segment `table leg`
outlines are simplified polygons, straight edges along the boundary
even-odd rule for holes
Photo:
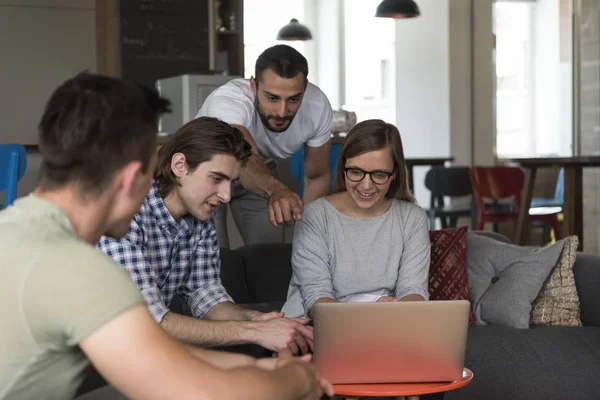
[[[570,235],[577,235],[579,239],[579,251],[583,250],[583,196],[582,177],[583,171],[582,167],[569,166],[564,169],[565,177],[564,210],[563,232],[562,236],[566,237]]]
[[[521,204],[518,219],[515,241],[516,245],[524,245],[528,236],[528,226],[529,208],[531,207],[531,203],[537,170],[536,166],[535,167],[525,168],[525,176],[526,174],[525,183],[521,198]]]

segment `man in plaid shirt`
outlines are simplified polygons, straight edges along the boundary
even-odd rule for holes
[[[154,318],[172,336],[185,342],[206,346],[219,346],[253,343],[275,352],[287,348],[294,353],[307,353],[312,344],[312,328],[306,325],[309,320],[283,318],[283,312],[266,313],[250,310],[235,305],[220,281],[220,250],[214,223],[214,212],[219,204],[229,202],[232,182],[238,178],[240,168],[245,165],[251,155],[251,148],[237,129],[215,118],[203,117],[189,122],[172,135],[159,152],[157,167],[150,192],[132,221],[127,235],[121,239],[102,236],[97,247],[127,270],[143,295]],[[176,293],[188,301],[193,318],[171,312],[168,307]]]

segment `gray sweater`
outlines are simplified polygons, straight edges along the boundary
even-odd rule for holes
[[[376,301],[380,296],[394,296],[399,299],[410,294],[418,294],[428,299],[428,276],[430,260],[430,246],[427,214],[417,205],[401,200],[393,200],[391,207],[385,214],[373,218],[359,219],[343,214],[333,207],[324,197],[305,206],[302,220],[295,225],[292,259],[293,273],[288,292],[288,299],[282,311],[289,317],[304,316],[319,298],[328,297],[344,302]]]

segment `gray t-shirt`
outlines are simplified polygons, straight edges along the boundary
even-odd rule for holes
[[[73,398],[84,377],[89,361],[79,345],[89,335],[130,308],[144,304],[144,300],[127,273],[116,265],[110,258],[79,239],[66,213],[54,203],[33,195],[18,199],[12,206],[0,212],[0,290],[4,314],[0,332],[0,400],[42,399],[47,400],[64,400]]]
[[[393,296],[399,299],[410,294],[418,294],[428,300],[428,276],[430,260],[430,245],[427,215],[417,204],[395,199],[388,211],[380,216],[362,219],[347,216],[336,209],[324,197],[309,204],[305,208],[302,220],[295,225],[292,259],[293,273],[288,292],[288,299],[282,311],[289,317],[304,316],[319,298],[328,297],[344,302],[362,302],[375,301],[382,296]]]

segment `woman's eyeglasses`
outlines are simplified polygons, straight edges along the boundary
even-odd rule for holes
[[[373,183],[380,185],[386,184],[389,180],[394,174],[394,172],[383,171],[381,170],[369,171],[365,171],[359,168],[353,167],[348,168],[344,168],[345,174],[348,179],[353,182],[359,182],[363,180],[367,174],[369,175]]]

